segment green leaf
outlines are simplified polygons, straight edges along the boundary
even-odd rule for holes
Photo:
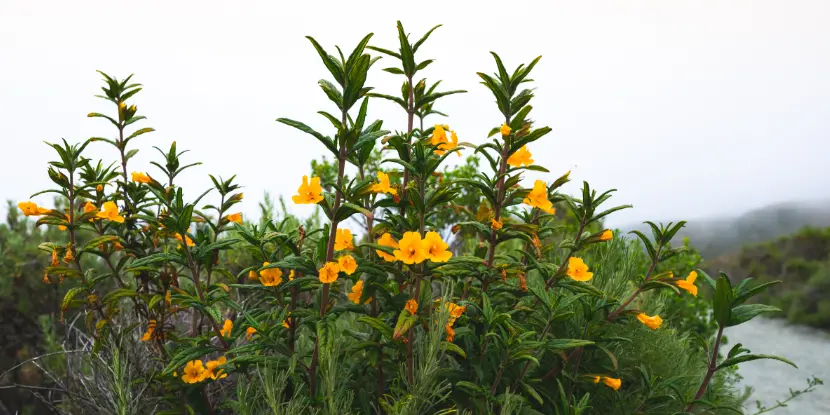
[[[720,326],[726,327],[731,317],[732,293],[732,289],[730,281],[723,273],[717,281],[713,303],[715,319]]]
[[[734,307],[731,311],[731,316],[726,327],[732,327],[744,323],[763,313],[781,312],[782,310],[776,307],[762,304],[749,304],[747,305],[741,305]]]
[[[573,348],[578,347],[583,347],[593,345],[596,343],[588,340],[572,339],[554,339],[546,342],[546,347],[551,350],[564,350]]]
[[[373,328],[377,330],[384,336],[391,340],[393,337],[393,332],[392,328],[382,321],[376,318],[367,316],[359,317],[357,321],[367,324]]]
[[[777,360],[785,363],[797,369],[798,367],[795,363],[785,358],[777,356],[772,355],[758,354],[747,354],[733,357],[725,360],[717,366],[717,370],[721,370],[721,369],[736,365],[744,362],[756,360],[765,359]]]
[[[87,289],[84,287],[73,287],[67,291],[61,303],[61,310],[67,310],[69,307],[73,299],[78,295],[85,291]]]
[[[445,351],[454,353],[466,359],[466,354],[463,349],[462,349],[457,345],[453,343],[444,341],[442,343]]]
[[[278,118],[276,121],[293,127],[309,134],[313,136],[326,146],[335,156],[338,155],[337,149],[332,139],[316,131],[307,125],[303,123],[293,120],[285,118]]]

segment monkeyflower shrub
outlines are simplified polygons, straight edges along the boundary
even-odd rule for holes
[[[480,119],[490,127],[489,137],[473,137],[451,128],[445,118],[425,127],[425,120],[447,115],[434,108],[439,99],[466,91],[441,90],[418,75],[434,61],[415,57],[437,26],[415,41],[398,22],[398,44],[388,49],[370,44],[370,33],[346,55],[338,48],[335,56],[309,36],[331,78],[318,81],[331,109],[318,111],[332,126],[326,133],[288,117],[275,120],[286,127],[265,151],[287,151],[292,140],[315,138],[334,160],[332,177],[297,174],[292,203],[318,206],[325,220],[311,228],[290,220],[246,221],[235,205],[244,198],[234,178],[210,177],[214,186],[206,191],[180,188],[175,179],[192,164],[182,164],[175,142],[152,165],[155,172],[129,162],[151,131],[134,102],[141,85],[104,74],[103,98],[112,111],[88,115],[103,122],[100,136],[77,143],[49,143],[57,156],[46,170],[55,187],[46,191],[66,200],[66,209],[50,209],[25,200],[18,207],[39,224],[65,229],[69,243],[44,243],[40,247],[52,260],[42,275],[45,283],[71,285],[61,303],[65,321],[81,315],[91,347],[83,351],[111,365],[81,365],[78,372],[108,371],[104,400],[85,387],[61,383],[52,407],[64,413],[326,413],[676,414],[734,412],[741,402],[732,385],[735,364],[751,360],[780,357],[752,354],[738,343],[726,351],[722,331],[777,308],[745,302],[768,286],[742,281],[734,285],[725,274],[714,278],[699,270],[676,276],[669,260],[685,252],[669,243],[684,223],[650,224],[652,235],[634,232],[631,241],[602,226],[603,218],[629,206],[611,203],[613,190],[597,191],[584,182],[577,196],[557,191],[571,179],[570,172],[554,173],[535,163],[533,152],[556,147],[550,128],[532,123],[532,74],[540,57],[509,71],[495,52],[495,74],[476,74],[494,97],[499,117]],[[717,333],[711,336],[682,329],[660,315],[670,300],[695,296],[708,289]],[[367,80],[380,61],[386,74],[403,80],[399,95],[374,92]],[[465,153],[480,156],[484,167],[468,175],[445,175],[445,163]],[[400,120],[370,120],[369,105],[399,105]],[[111,145],[114,163],[89,160],[86,148]],[[245,253],[246,264],[229,260],[229,251]],[[100,268],[83,267],[85,257],[93,257]],[[210,192],[219,204],[201,202]],[[365,231],[351,233],[357,218]],[[406,126],[395,131],[385,129],[389,124]]]

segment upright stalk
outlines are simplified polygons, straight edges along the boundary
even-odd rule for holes
[[[412,83],[412,76],[407,77],[409,89],[407,115],[407,142],[406,151],[408,160],[411,153],[412,134],[414,126],[414,87]],[[407,370],[407,377],[410,385],[414,383],[414,367],[413,350],[414,334],[411,328],[407,335],[407,354],[406,358]],[[409,171],[404,169],[400,214],[405,219],[406,208],[408,203],[408,195],[407,188],[409,181]],[[420,277],[416,277],[415,299],[418,300],[420,291]],[[419,232],[423,238],[423,214],[420,219],[421,223]],[[410,284],[410,294],[412,294],[412,288]],[[423,189],[422,183],[418,185]]]
[[[706,391],[711,380],[714,374],[717,370],[717,360],[724,327],[723,325],[719,325],[715,343],[713,347],[711,356],[706,374],[693,400],[694,401],[701,399]],[[686,407],[685,412],[690,412],[695,408],[695,403],[693,402]]]
[[[332,262],[334,253],[334,247],[338,222],[336,219],[336,215],[341,203],[341,199],[346,195],[341,195],[340,190],[342,186],[343,179],[347,154],[345,143],[341,143],[338,155],[338,166],[337,187],[335,190],[335,198],[331,212],[332,212],[331,223],[326,253],[326,263]],[[319,359],[319,339],[315,340],[315,346],[309,371],[309,390],[312,395],[316,395],[316,379],[317,367]],[[330,283],[324,283],[322,287],[320,310],[321,319],[326,313],[327,306],[330,287]],[[347,121],[347,112],[345,108],[342,112],[341,127],[344,131],[348,128]]]

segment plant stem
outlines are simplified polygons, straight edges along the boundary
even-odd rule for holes
[[[657,250],[650,266],[647,272],[643,281],[637,289],[632,294],[629,298],[616,309],[611,313],[610,313],[606,319],[606,322],[610,322],[614,320],[642,291],[645,285],[649,280],[651,276],[657,265],[660,253],[663,247],[664,246],[660,245]]]
[[[693,400],[694,401],[698,400],[702,398],[714,374],[717,370],[717,360],[724,327],[720,324],[718,330],[716,337],[715,343],[712,350],[712,354],[709,363],[707,372]],[[695,406],[694,402],[692,402],[686,407],[685,412],[691,412]]]

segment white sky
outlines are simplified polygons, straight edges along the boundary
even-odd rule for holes
[[[113,128],[106,120],[85,118],[88,111],[113,112],[107,102],[93,97],[101,85],[96,68],[120,78],[132,73],[145,88],[134,101],[156,131],[135,141],[142,149],[128,168],[159,174],[148,162],[159,158],[152,145],[167,148],[174,139],[181,149],[191,149],[183,161],[204,161],[179,180],[194,197],[210,184],[207,174],[237,175],[247,194],[241,209],[253,215],[264,190],[287,196],[294,193],[311,160],[325,150],[315,139],[274,121],[278,116],[298,119],[331,134],[329,125],[315,111],[333,109],[315,82],[328,75],[305,35],[312,35],[328,49],[338,43],[346,54],[365,33],[374,32],[373,45],[396,48],[395,20],[401,19],[407,31],[418,37],[434,24],[444,23],[420,51],[420,59],[438,59],[423,74],[431,81],[442,79],[446,89],[467,89],[470,93],[440,100],[437,108],[450,113],[449,123],[463,141],[482,143],[488,130],[501,122],[490,93],[479,84],[475,72],[496,70],[488,51],[498,51],[510,69],[539,55],[544,57],[533,73],[537,88],[533,114],[538,126],[551,125],[553,132],[530,148],[538,162],[553,172],[529,176],[550,181],[571,168],[575,186],[586,180],[598,189],[619,188],[612,201],[636,206],[609,218],[613,226],[648,219],[695,218],[736,213],[779,201],[830,197],[830,3],[825,0],[760,1],[638,1],[544,2],[504,1],[497,4],[423,0],[415,3],[338,1],[326,6],[317,2],[109,1],[0,1],[0,198],[18,201],[50,185],[45,164],[54,156],[41,141],[80,140],[93,136],[114,136]],[[404,129],[406,115],[390,102],[375,100],[370,105],[370,119],[384,119],[386,128]],[[376,65],[367,83],[379,91],[398,95],[400,78],[379,70],[396,63],[385,57]],[[116,161],[115,148],[96,143],[88,156]],[[298,214],[309,214],[309,208],[291,207]],[[43,204],[52,203],[49,196],[34,199]]]

